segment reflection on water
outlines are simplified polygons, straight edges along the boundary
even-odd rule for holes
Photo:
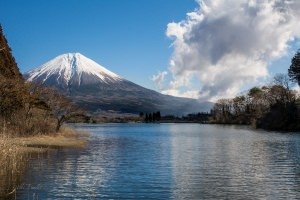
[[[173,165],[173,174],[175,182],[173,190],[175,199],[188,199],[192,198],[199,199],[222,199],[226,198],[231,199],[241,199],[245,198],[254,199],[266,198],[275,199],[281,198],[285,199],[288,197],[292,199],[300,196],[300,173],[299,175],[300,163],[299,157],[300,144],[299,135],[297,136],[268,133],[237,129],[233,127],[212,126],[203,126],[200,133],[195,130],[199,129],[198,125],[194,125],[186,131],[174,128],[171,133],[177,137],[172,137]],[[192,132],[195,134],[186,134],[183,132]]]
[[[33,160],[31,168],[26,174],[23,183],[24,187],[19,187],[17,194],[17,199],[64,199],[68,198],[85,199],[218,199],[297,199],[300,195],[300,134],[292,134],[270,133],[262,131],[254,131],[243,127],[191,124],[107,124],[103,125],[75,125],[78,128],[90,131],[93,135],[87,148],[83,150],[69,150],[63,149],[53,152],[43,159]]]

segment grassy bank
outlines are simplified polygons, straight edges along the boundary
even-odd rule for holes
[[[81,132],[68,128],[63,128],[60,132],[56,134],[46,135],[38,135],[26,137],[9,137],[4,133],[0,134],[0,199],[14,199],[15,195],[17,186],[21,184],[22,175],[28,167],[30,158],[33,156],[46,153],[50,150],[56,148],[83,148],[86,146],[89,135],[88,133]]]
[[[24,149],[33,150],[44,150],[48,148],[64,147],[67,148],[81,148],[85,146],[87,142],[88,133],[76,131],[72,129],[68,128],[63,128],[58,134],[48,135],[40,135],[28,137],[22,137],[12,138],[11,141],[14,144],[21,147],[27,147]]]

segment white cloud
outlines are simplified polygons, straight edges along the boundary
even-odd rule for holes
[[[187,97],[197,99],[199,98],[199,91],[197,90],[190,90],[183,92],[178,91],[180,90],[172,89],[174,90],[170,89],[166,89],[168,90],[163,90],[162,93],[163,94],[175,96],[182,97]]]
[[[164,72],[158,72],[158,73],[157,75],[153,75],[151,79],[156,84],[159,89],[162,89],[162,86],[165,79],[165,76],[169,73],[166,71],[162,71]]]
[[[230,0],[226,1],[220,0],[198,0],[199,8],[193,12],[187,14],[187,18],[181,22],[175,23],[169,23],[167,27],[166,35],[173,39],[172,47],[174,48],[169,67],[172,77],[171,81],[163,93],[181,96],[199,97],[204,100],[215,100],[222,97],[231,97],[237,94],[243,86],[250,84],[255,84],[260,78],[264,78],[268,76],[268,71],[267,67],[269,62],[284,55],[287,52],[288,42],[300,36],[299,22],[300,18],[300,1],[294,0]],[[183,87],[188,87],[191,85],[190,81],[194,76],[200,82],[201,86],[198,90],[192,89],[188,91],[181,92]],[[153,76],[153,80],[161,84],[166,74],[164,75],[158,74],[157,76]]]

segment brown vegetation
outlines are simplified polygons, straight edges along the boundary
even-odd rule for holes
[[[21,74],[18,68],[14,58],[11,53],[11,50],[3,33],[3,31],[1,25],[0,26],[0,79],[1,77],[2,76],[17,79],[21,80],[23,79]]]

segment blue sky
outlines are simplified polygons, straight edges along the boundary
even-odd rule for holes
[[[170,46],[171,40],[165,36],[166,27],[169,22],[183,20],[185,17],[186,12],[193,10],[196,6],[195,0],[131,0],[127,1],[117,0],[54,0],[48,1],[44,0],[40,1],[36,0],[3,0],[1,3],[0,20],[14,55],[22,72],[25,72],[40,65],[58,55],[68,52],[79,52],[106,67],[110,70],[134,82],[153,89],[154,85],[150,78],[154,74],[158,71],[167,68],[170,55],[172,52]]]
[[[79,52],[97,62],[112,71],[142,86],[160,91],[166,94],[191,97],[209,100],[224,97],[229,97],[256,84],[260,84],[267,79],[269,75],[287,72],[291,58],[299,46],[299,30],[286,30],[286,28],[298,23],[298,2],[295,0],[294,9],[289,10],[287,19],[292,19],[281,27],[279,22],[271,25],[262,30],[253,28],[246,32],[243,23],[247,24],[247,18],[243,18],[252,12],[240,13],[240,10],[253,10],[264,11],[265,5],[270,4],[274,8],[263,17],[249,16],[257,21],[257,26],[275,16],[278,9],[272,1],[263,0],[264,4],[251,4],[245,0],[230,0],[226,2],[209,0],[203,0],[203,4],[192,0],[56,0],[2,0],[0,11],[0,22],[22,72],[30,70],[61,54],[69,52]],[[244,44],[255,50],[246,52]],[[253,56],[260,52],[259,59],[255,60]],[[290,33],[289,38],[282,38],[286,33]],[[210,61],[220,55],[222,59]],[[151,80],[152,75],[157,75],[155,81]],[[288,48],[282,48],[283,44],[288,44]],[[216,39],[208,41],[211,35]],[[228,43],[230,47],[220,48]],[[189,48],[189,53],[181,49]],[[169,66],[170,60],[175,66]],[[212,47],[215,52],[211,51],[208,47]],[[233,62],[234,58],[241,63]],[[216,24],[222,20],[224,24]],[[187,18],[189,12],[194,12]],[[233,24],[241,20],[240,24]],[[291,41],[292,36],[297,39]],[[217,26],[219,29],[210,29]],[[270,47],[275,49],[271,52]],[[231,66],[226,66],[229,62]],[[222,68],[227,70],[222,72]],[[236,71],[240,68],[244,70]],[[277,56],[273,55],[279,52]],[[235,19],[231,21],[227,19]]]

